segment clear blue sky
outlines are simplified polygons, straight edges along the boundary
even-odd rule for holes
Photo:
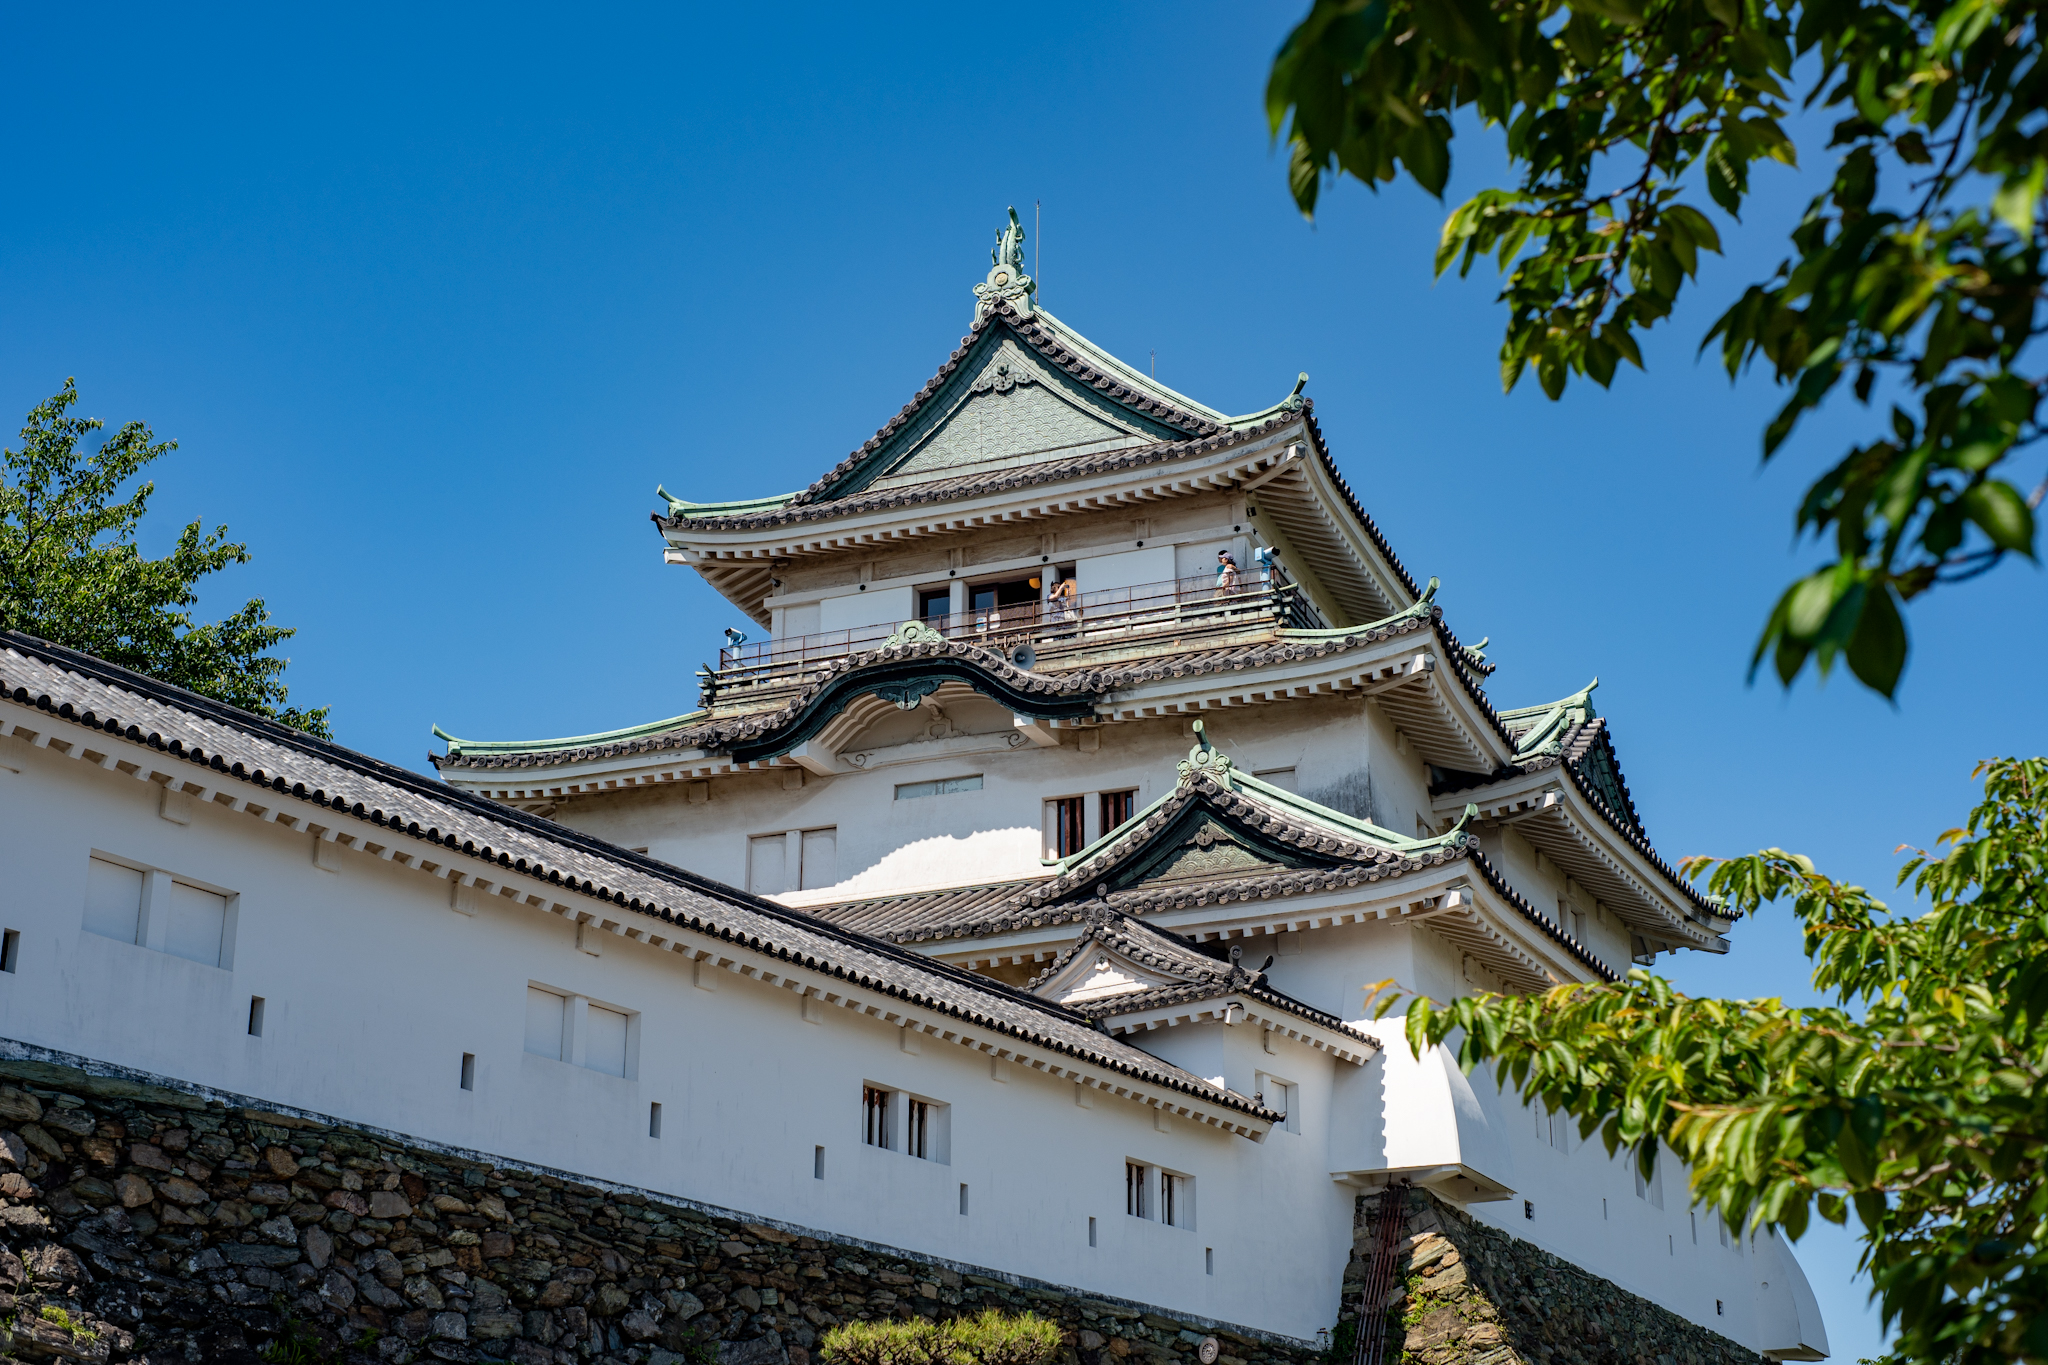
[[[886,421],[957,344],[1003,207],[1044,201],[1042,298],[1084,333],[1180,389],[1233,412],[1273,403],[1303,368],[1337,457],[1414,572],[1444,577],[1442,601],[1465,639],[1492,634],[1498,705],[1551,700],[1597,676],[1635,797],[1667,856],[1784,844],[1868,885],[1890,885],[1895,844],[1930,841],[1967,808],[1974,759],[2042,748],[2043,574],[2018,565],[1912,611],[1915,657],[1895,708],[1840,680],[1824,689],[1744,685],[1748,649],[1778,587],[1814,557],[1790,542],[1791,507],[1820,461],[1870,422],[1852,407],[1813,423],[1774,469],[1759,473],[1757,438],[1774,394],[1693,361],[1698,336],[1742,280],[1779,259],[1782,229],[1809,191],[1792,172],[1766,172],[1747,230],[1613,393],[1500,394],[1493,278],[1432,283],[1428,266],[1443,208],[1414,190],[1336,189],[1313,229],[1293,211],[1261,118],[1264,68],[1301,2],[1225,6],[984,5],[539,11],[514,7],[208,11],[17,6],[7,19],[6,152],[13,207],[0,221],[0,409],[18,414],[76,374],[89,414],[147,421],[182,447],[158,472],[155,549],[184,518],[226,523],[256,554],[207,603],[260,594],[301,635],[290,644],[294,701],[330,704],[343,742],[421,768],[432,724],[483,739],[581,733],[689,710],[695,669],[735,617],[687,570],[663,567],[648,515],[657,481],[697,499],[760,495],[806,485]],[[1728,959],[1674,964],[1688,990],[1808,996],[1796,935],[1780,919],[1742,926]],[[1845,1237],[1811,1234],[1802,1250],[1842,1361],[1876,1350]],[[1478,147],[1462,151],[1453,197],[1494,167]]]

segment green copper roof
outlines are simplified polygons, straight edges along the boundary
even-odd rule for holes
[[[1600,684],[1596,676],[1585,688],[1557,702],[1497,712],[1508,731],[1516,735],[1516,758],[1523,761],[1544,753],[1561,752],[1562,737],[1572,729],[1595,718],[1597,714],[1591,704],[1591,694]],[[1524,727],[1520,722],[1531,722]]]
[[[1465,840],[1465,826],[1478,812],[1471,806],[1447,833],[1427,839],[1410,838],[1319,804],[1238,770],[1230,756],[1215,749],[1207,738],[1205,721],[1193,721],[1197,742],[1178,766],[1181,781],[1153,802],[1076,853],[1060,859],[1042,859],[1042,864],[1064,873],[1096,856],[1176,796],[1182,784],[1196,773],[1204,773],[1227,789],[1256,796],[1259,800],[1334,831],[1400,852],[1411,852],[1458,844]]]
[[[702,709],[676,717],[594,734],[550,739],[506,741],[481,741],[463,740],[449,734],[436,725],[432,726],[432,735],[449,743],[449,756],[558,751],[634,739],[665,732],[705,718],[709,713]]]
[[[681,516],[687,518],[709,518],[746,515],[759,512],[776,510],[787,505],[798,495],[794,492],[761,498],[720,502],[691,502],[668,494],[664,486],[657,485],[656,495],[668,503],[671,516]]]

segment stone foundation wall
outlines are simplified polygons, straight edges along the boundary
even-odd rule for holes
[[[1404,1359],[1417,1365],[1765,1365],[1763,1357],[1537,1247],[1477,1221],[1424,1191],[1406,1193],[1406,1238],[1400,1245],[1399,1275],[1382,1317],[1388,1337],[1387,1363]],[[1358,1299],[1376,1243],[1379,1195],[1367,1195],[1357,1201],[1353,1257],[1346,1271],[1344,1305],[1335,1336],[1342,1365],[1360,1328]]]
[[[1321,1357],[1296,1343],[783,1226],[770,1226],[703,1208],[263,1108],[256,1104],[43,1061],[0,1059],[0,1360],[118,1362],[507,1361],[528,1365],[810,1365],[818,1334],[846,1319],[1032,1310],[1065,1328],[1067,1365],[1193,1365],[1204,1336],[1219,1338],[1222,1365],[1310,1365]]]

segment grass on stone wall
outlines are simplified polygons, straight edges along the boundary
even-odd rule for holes
[[[921,1317],[902,1321],[852,1322],[833,1328],[820,1340],[821,1357],[832,1365],[1051,1365],[1061,1350],[1061,1331],[1057,1325],[1032,1313],[1010,1315],[989,1309],[980,1314],[939,1323]]]

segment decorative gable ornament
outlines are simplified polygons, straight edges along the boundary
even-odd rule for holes
[[[1192,723],[1197,742],[1190,751],[1188,757],[1177,765],[1178,775],[1184,780],[1199,774],[1209,776],[1228,789],[1231,785],[1231,774],[1235,764],[1230,756],[1214,748],[1207,738],[1205,723],[1198,719]]]
[[[1024,272],[1022,245],[1027,238],[1013,205],[1008,211],[1008,225],[998,231],[996,248],[991,252],[992,267],[985,281],[973,287],[977,302],[975,317],[977,321],[1001,304],[1007,304],[1021,316],[1028,317],[1034,312],[1033,298],[1037,284]]]

